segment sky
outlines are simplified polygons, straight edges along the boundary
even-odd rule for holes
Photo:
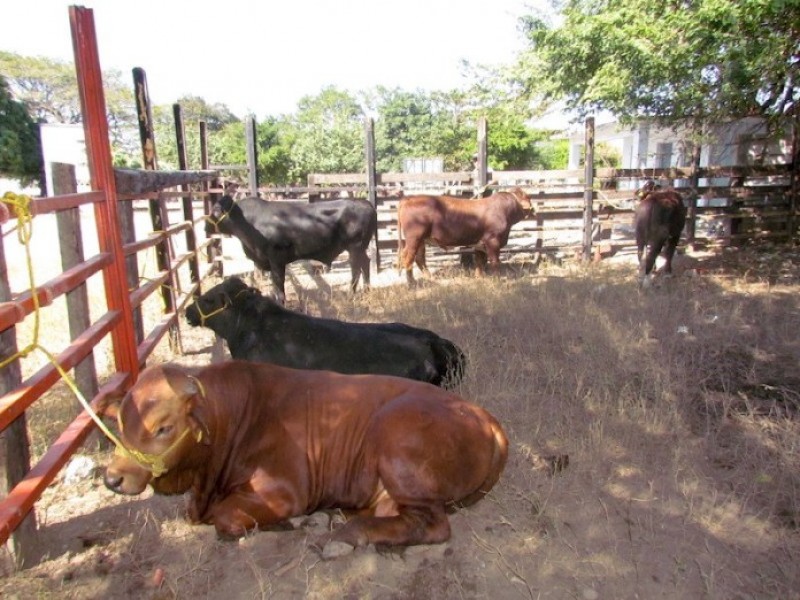
[[[172,104],[185,94],[199,96],[211,103],[222,102],[240,117],[253,113],[257,118],[294,112],[301,97],[316,94],[329,85],[353,92],[382,86],[407,90],[447,90],[465,85],[461,60],[476,64],[510,64],[525,45],[517,24],[519,16],[533,12],[530,6],[545,0],[402,0],[216,0],[86,0],[82,5],[93,10],[102,70],[119,69],[125,81],[135,66],[145,69],[151,100],[157,104]],[[0,51],[72,61],[73,57],[68,11],[69,2],[62,0],[5,1],[0,12]]]

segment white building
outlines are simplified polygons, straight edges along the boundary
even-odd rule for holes
[[[688,130],[681,128],[676,129],[660,127],[652,123],[642,121],[634,125],[626,127],[614,122],[595,125],[595,144],[603,143],[616,147],[621,155],[620,169],[632,169],[687,167],[691,165],[693,145]],[[765,164],[785,164],[791,161],[791,139],[788,133],[778,140],[765,138],[766,129],[762,120],[757,118],[746,118],[715,126],[710,128],[701,147],[700,166],[725,166],[754,164],[761,161]],[[570,149],[568,169],[580,169],[583,157],[586,131],[577,128],[569,135]]]

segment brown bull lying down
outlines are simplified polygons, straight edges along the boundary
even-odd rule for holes
[[[139,458],[119,451],[105,472],[105,484],[116,493],[140,494],[149,482],[157,493],[172,494],[190,491],[189,518],[195,522],[213,524],[221,538],[237,538],[256,528],[268,528],[294,517],[329,508],[351,509],[359,513],[331,535],[332,539],[356,546],[370,543],[396,545],[446,542],[450,535],[447,507],[471,504],[484,496],[498,480],[506,462],[508,441],[499,423],[487,411],[433,385],[396,377],[342,375],[324,371],[306,371],[243,361],[230,361],[191,372],[173,364],[146,368],[117,409],[122,443]]]
[[[672,260],[685,224],[687,212],[682,196],[674,190],[657,188],[652,182],[648,182],[637,194],[641,199],[635,211],[635,231],[640,277],[645,277],[653,271],[658,256],[664,249],[665,261],[663,272],[670,275],[672,271]],[[644,247],[647,247],[647,254],[643,262]]]
[[[461,246],[478,246],[485,252],[492,270],[497,271],[500,261],[499,250],[507,244],[511,227],[523,219],[532,206],[530,200],[521,188],[516,188],[509,192],[497,192],[488,197],[476,199],[467,199],[450,196],[431,196],[427,195],[409,196],[401,201],[398,208],[398,245],[399,266],[406,271],[408,283],[413,283],[413,262],[417,264],[421,270],[426,271],[425,250],[425,241],[429,240],[442,248]],[[401,248],[405,236],[405,249]]]

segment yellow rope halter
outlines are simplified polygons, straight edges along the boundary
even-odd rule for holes
[[[200,316],[200,325],[205,327],[205,321],[210,318],[214,316],[223,312],[231,305],[226,301],[219,308],[212,310],[209,314],[204,314],[201,308],[200,309],[199,303],[195,302],[194,305]]]
[[[133,448],[128,448],[121,443],[116,446],[115,455],[131,459],[147,470],[151,472],[153,477],[157,478],[165,474],[169,470],[165,463],[165,457],[177,447],[191,431],[188,426],[170,446],[159,454],[153,454],[142,452]],[[200,380],[192,376],[187,376],[196,383],[202,397],[206,399],[205,389]],[[198,430],[195,439],[198,443],[202,441],[202,431]],[[121,413],[118,416],[120,431],[124,431]]]

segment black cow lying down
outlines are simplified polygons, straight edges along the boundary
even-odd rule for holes
[[[305,315],[288,310],[244,283],[238,277],[230,277],[196,299],[185,311],[188,323],[193,326],[204,325],[226,340],[233,358],[265,362],[294,368],[328,370],[346,374],[386,374],[422,381],[449,388],[460,382],[465,366],[465,355],[454,343],[430,331],[400,323],[351,323]]]
[[[313,203],[262,200],[258,198],[245,198],[235,202],[231,196],[225,195],[216,202],[207,218],[206,232],[233,235],[241,241],[245,255],[260,269],[268,271],[279,303],[285,303],[285,271],[288,264],[297,260],[312,259],[330,266],[334,259],[344,251],[348,251],[351,270],[351,287],[354,292],[361,276],[365,287],[369,286],[370,260],[366,250],[377,229],[377,212],[368,201],[361,199],[344,199]]]
[[[666,261],[663,270],[665,274],[671,274],[673,257],[685,224],[687,211],[682,196],[674,190],[657,188],[652,182],[648,182],[637,194],[641,198],[635,213],[635,228],[640,277],[645,277],[653,271],[657,259],[663,248]],[[647,247],[646,258],[642,261],[645,247]]]

